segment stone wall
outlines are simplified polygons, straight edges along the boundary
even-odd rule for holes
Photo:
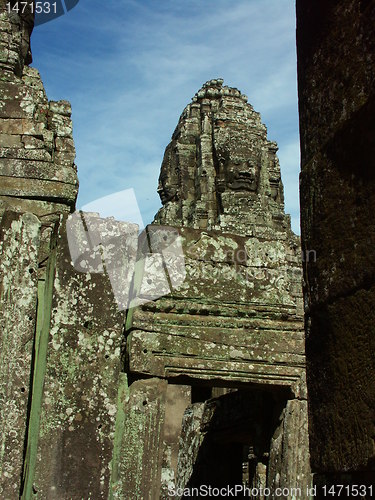
[[[2,427],[0,441],[0,497],[7,498],[108,498],[121,361],[120,352],[124,319],[116,304],[108,276],[79,273],[72,266],[66,230],[66,216],[74,210],[78,187],[77,172],[74,164],[75,150],[72,137],[71,108],[67,101],[48,102],[38,70],[27,65],[31,62],[30,39],[33,21],[31,13],[7,15],[5,1],[1,1],[0,82],[0,246],[1,254],[0,277],[1,327],[0,406]]]
[[[316,262],[304,263],[306,316],[307,377],[309,394],[311,458],[313,471],[323,475],[323,481],[345,482],[351,476],[341,476],[345,472],[351,474],[355,483],[360,484],[374,474],[375,460],[374,440],[375,374],[374,350],[375,346],[374,324],[375,298],[374,278],[375,274],[375,232],[373,220],[375,209],[375,134],[374,123],[375,99],[374,90],[375,68],[375,2],[371,0],[347,0],[336,2],[297,0],[297,35],[299,98],[301,141],[301,223],[303,248],[316,250]]]
[[[78,181],[75,163],[75,149],[72,135],[71,106],[67,101],[53,102],[48,100],[38,71],[28,66],[31,62],[30,37],[33,26],[33,17],[28,4],[24,14],[7,13],[5,0],[1,0],[0,28],[1,32],[0,51],[0,65],[2,76],[0,82],[0,216],[7,210],[33,213],[42,221],[42,229],[39,262],[46,261],[53,224],[58,220],[60,214],[69,213],[73,210],[78,192]]]

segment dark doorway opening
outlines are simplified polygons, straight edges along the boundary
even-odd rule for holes
[[[200,426],[201,442],[192,469],[190,478],[186,487],[199,489],[202,485],[213,488],[232,487],[239,485],[243,485],[249,488],[267,487],[267,472],[271,440],[280,422],[280,415],[287,401],[278,394],[260,390],[239,390],[210,400],[205,402]]]

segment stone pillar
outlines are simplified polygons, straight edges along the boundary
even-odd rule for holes
[[[30,498],[33,492],[40,498],[56,499],[69,498],[107,498],[108,494],[117,406],[117,391],[120,369],[120,353],[124,317],[117,309],[108,275],[77,272],[71,262],[64,220],[55,234],[47,274],[44,300],[39,304],[33,387],[29,433],[26,452],[23,498]]]
[[[353,478],[354,484],[362,484],[364,473],[373,478],[375,467],[375,423],[374,419],[375,399],[375,278],[375,228],[374,224],[375,202],[375,124],[374,120],[375,108],[374,82],[375,78],[375,0],[343,0],[339,2],[308,0],[297,0],[297,34],[301,156],[301,224],[302,246],[305,256],[314,250],[317,262],[304,259],[307,378],[309,402],[311,462],[313,472],[332,477],[337,483],[346,484],[342,474],[359,474],[358,478]]]
[[[38,260],[40,237],[40,222],[34,215],[6,212],[1,222],[0,231],[0,252],[1,256],[0,271],[0,398],[0,420],[1,424],[0,445],[0,498],[18,498],[23,466],[24,443],[27,433],[27,411],[30,392],[32,358],[36,320],[37,298]]]
[[[191,386],[168,384],[166,393],[165,416],[165,420],[163,438],[163,457],[161,483],[161,499],[168,498],[168,491],[176,485],[179,444],[181,437],[182,426],[184,413],[186,409],[191,403]]]
[[[271,441],[267,483],[272,492],[271,499],[277,499],[310,498],[306,494],[307,488],[311,487],[312,479],[309,461],[308,425],[307,414],[307,401],[294,399],[288,401],[285,408],[282,413],[280,424],[277,428]],[[276,488],[289,490],[289,494],[284,496],[274,494]],[[291,488],[295,489],[294,493]]]
[[[204,437],[200,429],[205,405],[205,403],[195,403],[188,408],[185,413],[183,418],[181,436],[179,443],[178,463],[177,474],[176,489],[183,488],[187,486],[192,475],[194,466],[198,456],[198,453]],[[177,496],[176,498],[181,498],[181,496]]]
[[[155,378],[134,381],[128,388],[125,376],[122,382],[122,386],[119,401],[119,417],[117,421],[115,453],[112,479],[111,498],[121,500],[127,498],[137,500],[153,500],[159,498],[161,484],[161,480],[165,402],[167,386],[167,381]]]

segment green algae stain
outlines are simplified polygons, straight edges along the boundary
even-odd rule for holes
[[[34,360],[34,366],[31,397],[31,406],[28,430],[27,442],[22,483],[21,500],[29,500],[36,497],[33,493],[33,485],[37,456],[37,451],[39,434],[42,399],[47,360],[47,352],[50,328],[52,305],[52,296],[55,271],[56,257],[56,249],[54,248],[50,255],[46,276],[46,281],[40,281],[38,285],[38,304],[35,345]]]
[[[125,423],[125,417],[126,419],[124,408],[126,400],[129,396],[129,390],[127,376],[125,373],[121,373],[119,379],[119,384],[117,404],[117,413],[116,417],[113,453],[111,464],[111,475],[109,493],[109,500],[120,499],[122,494],[119,468],[121,460]]]

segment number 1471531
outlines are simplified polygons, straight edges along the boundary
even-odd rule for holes
[[[13,12],[19,14],[19,13],[23,14],[27,11],[38,14],[44,13],[45,14],[51,13],[56,14],[57,12],[57,2],[52,3],[45,1],[33,1],[31,2],[21,1],[13,3],[9,2],[6,5],[8,13],[12,13]]]
[[[322,486],[323,493],[324,497],[334,496],[335,497],[345,496],[345,498],[352,497],[364,497],[368,498],[373,496],[373,489],[372,485],[368,486],[364,485],[343,485],[338,484],[336,485],[328,486],[326,485]]]

